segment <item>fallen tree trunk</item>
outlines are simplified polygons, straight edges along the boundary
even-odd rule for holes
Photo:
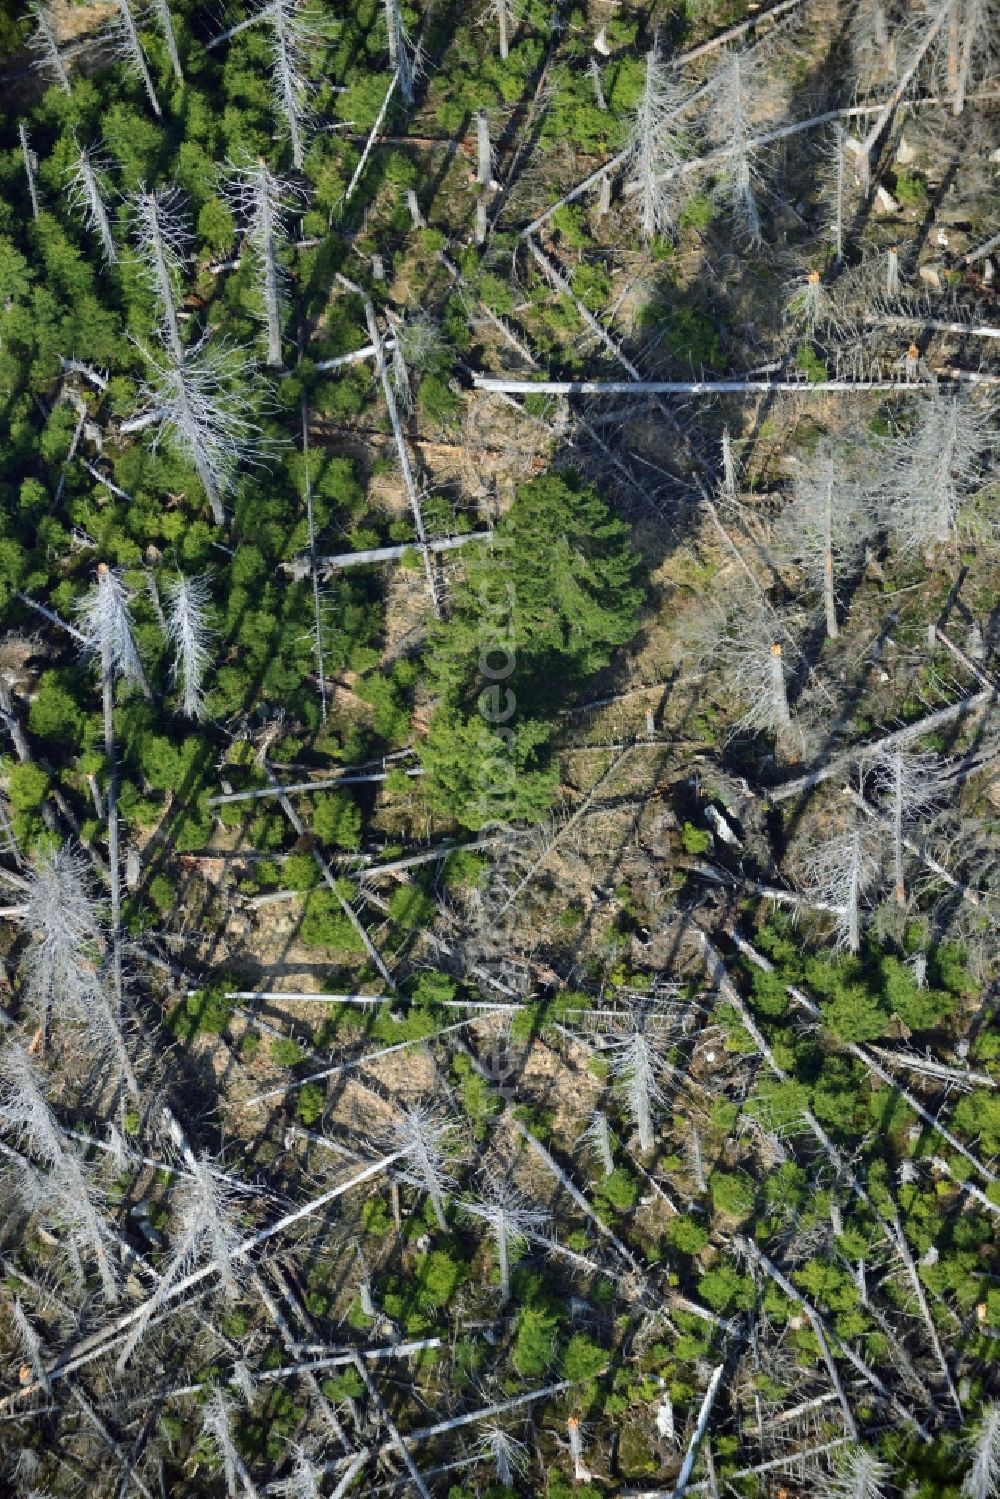
[[[406,1151],[397,1151],[370,1164],[360,1172],[292,1211],[273,1224],[242,1241],[231,1254],[234,1259],[247,1258],[258,1247],[303,1218],[320,1210],[352,1187],[371,1179],[405,1156]],[[48,1368],[47,1373],[50,1380],[66,1376],[108,1350],[126,1330],[143,1316],[146,1303],[141,1303],[106,1327],[91,1334]],[[171,1286],[162,1298],[165,1303],[173,1302],[215,1273],[218,1267],[215,1258]],[[23,1386],[0,1401],[0,1412],[9,1410],[40,1390],[36,1382]]]
[[[360,938],[369,956],[389,988],[394,991],[397,987],[387,966],[349,900],[341,893],[337,880],[330,867],[314,843],[311,843],[310,851],[327,887],[333,892],[343,913],[348,919]],[[285,790],[279,786],[272,772],[264,763],[277,794],[279,803],[286,817],[300,838],[305,837],[306,831]]]
[[[996,688],[990,687],[980,692],[940,709],[873,742],[853,746],[835,756],[825,764],[793,780],[768,789],[767,798],[772,802],[779,802],[811,789],[817,784],[830,779],[852,766],[857,760],[908,744],[914,739],[935,731],[965,714],[981,707],[996,695]]]
[[[901,390],[912,393],[919,383],[902,377],[879,380],[826,380],[811,382],[804,377],[796,380],[727,379],[692,381],[665,381],[634,379],[627,381],[601,380],[540,380],[514,379],[476,374],[473,378],[474,388],[489,392],[520,395],[539,394],[566,395],[716,395],[784,392],[788,393],[819,394],[833,392],[873,392]],[[1000,384],[1000,376],[955,370],[949,376],[958,383],[981,384]]]
[[[385,771],[354,776],[348,774],[286,785],[275,784],[267,788],[257,788],[247,791],[226,793],[207,799],[206,805],[210,807],[229,803],[260,799],[274,796],[279,798],[294,794],[304,794],[348,784],[364,784],[384,781],[391,772]],[[403,774],[412,777],[424,775],[422,767],[403,768]]]
[[[997,1182],[997,1174],[987,1167],[943,1125],[925,1107],[915,1096],[905,1089],[865,1046],[855,1042],[843,1042],[845,1049],[888,1086],[897,1092],[911,1110],[946,1141],[973,1169],[978,1175],[991,1184]],[[791,983],[784,986],[792,999],[814,1020],[821,1023],[823,1018],[820,1009],[802,989]],[[774,965],[748,942],[734,934],[734,939],[741,950],[764,972],[774,972]]]
[[[683,1499],[702,1442],[706,1433],[711,1413],[725,1366],[721,1364],[714,1369],[700,1409],[696,1427],[693,1433],[679,1474],[673,1491],[674,1499]]]
[[[865,314],[863,320],[866,325],[874,326],[907,327],[917,326],[930,331],[1000,340],[1000,328],[984,325],[942,321],[922,316],[916,312],[911,315],[891,314]]]
[[[396,545],[325,556],[316,556],[316,566],[323,569],[343,568],[403,559],[407,554],[421,549],[417,542]],[[493,534],[492,530],[467,533],[459,536],[427,540],[425,544],[426,550],[433,553],[441,553],[460,548],[470,543],[490,540]],[[308,558],[296,558],[280,564],[283,570],[290,572],[297,581],[307,575],[310,566]]]

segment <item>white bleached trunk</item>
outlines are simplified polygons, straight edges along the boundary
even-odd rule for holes
[[[365,313],[370,339],[376,350],[376,361],[395,441],[419,544],[422,551],[426,581],[435,618],[440,618],[442,613],[429,552],[419,496],[414,479],[392,385],[384,354],[384,348],[373,305],[369,299],[365,300]]]
[[[286,28],[284,9],[279,3],[274,12],[275,33],[280,56],[279,70],[281,79],[282,101],[292,147],[293,165],[298,169],[303,168],[304,152],[301,136],[298,103],[295,97],[293,84],[294,70],[289,54],[290,42]]]
[[[637,377],[629,380],[533,380],[490,376],[475,374],[472,387],[479,390],[509,394],[596,395],[638,397],[645,395],[707,395],[789,392],[809,397],[830,392],[867,392],[913,390],[913,382],[904,378],[869,380],[836,379],[819,381],[755,378],[688,381],[643,380]],[[966,385],[1000,385],[1000,376],[970,372],[948,371],[949,380]],[[599,331],[603,342],[608,342],[606,332],[591,314],[582,319]]]
[[[492,179],[492,152],[489,131],[489,123],[487,114],[483,109],[477,112],[477,142],[478,160],[477,181],[482,187],[487,187]]]
[[[495,1222],[496,1239],[501,1283],[501,1303],[506,1304],[510,1298],[509,1246],[506,1220],[502,1212],[497,1215]]]
[[[827,479],[823,520],[823,584],[827,634],[832,640],[840,634],[837,620],[834,581],[833,546],[833,477]]]
[[[65,93],[71,93],[71,84],[44,4],[39,4],[34,11],[37,27],[37,35],[38,41],[45,55],[45,60],[54,72],[59,85]]]
[[[39,216],[39,205],[35,175],[37,159],[29,144],[26,128],[22,122],[18,122],[18,130],[25,172],[27,178],[33,218],[37,221]]]
[[[959,700],[883,737],[874,743],[855,747],[833,757],[824,765],[800,777],[769,789],[768,796],[771,801],[782,801],[812,789],[816,785],[835,776],[862,757],[874,757],[879,750],[886,750],[899,744],[906,744],[960,717],[985,705],[994,695],[994,689],[989,687],[977,693]]]
[[[420,208],[416,192],[411,187],[406,190],[406,200],[412,223],[414,229],[420,229],[426,227],[426,221]]]
[[[175,34],[169,8],[168,0],[153,0],[154,8],[164,34],[171,63],[177,82],[183,82],[183,73],[178,52]]]
[[[191,437],[191,456],[210,503],[214,522],[221,527],[225,525],[225,513],[220,492],[202,441],[197,418],[191,407],[187,392],[182,378],[178,385],[178,394],[187,422],[187,428]]]
[[[211,50],[263,20],[268,19],[279,7],[282,0],[271,0],[273,1],[254,14],[214,37],[206,45],[206,50]]]
[[[400,73],[398,67],[394,71],[378,114],[370,132],[360,158],[344,195],[344,203],[349,202],[356,188],[368,159],[383,125],[394,92],[400,81]]]
[[[889,298],[898,298],[900,291],[899,262],[898,249],[891,246],[887,253],[886,274],[886,293]]]
[[[982,0],[968,0],[967,10],[965,18],[965,33],[953,96],[953,112],[955,116],[961,115],[964,110],[972,57],[977,32],[982,20]]]
[[[834,126],[836,147],[835,225],[834,239],[836,260],[839,264],[843,258],[844,234],[845,181],[846,171],[845,148],[845,132],[839,122]]]
[[[894,886],[895,899],[900,906],[905,906],[906,900],[903,859],[903,773],[902,752],[897,750],[893,758],[892,813]]]
[[[773,719],[778,726],[779,734],[791,726],[791,717],[788,703],[783,660],[783,647],[777,642],[770,646],[769,667],[769,690],[772,702]]]
[[[247,1258],[261,1245],[304,1218],[317,1212],[355,1186],[372,1179],[402,1158],[405,1152],[397,1151],[372,1163],[350,1178],[290,1212],[273,1224],[242,1241],[233,1252],[232,1259]],[[65,1377],[102,1354],[127,1330],[148,1315],[148,1301],[134,1307],[110,1324],[85,1338],[70,1353],[48,1368],[49,1380]],[[214,1258],[206,1264],[170,1286],[161,1299],[164,1304],[174,1302],[215,1273],[219,1266]],[[36,1385],[25,1386],[0,1403],[0,1409],[7,1409],[36,1391]]]
[[[703,1194],[708,1189],[704,1171],[700,1137],[696,1127],[692,1132],[692,1169],[698,1191]]]
[[[871,162],[872,154],[898,105],[903,98],[922,61],[957,4],[957,0],[945,0],[928,26],[920,44],[916,49],[895,90],[880,111],[874,123],[862,141],[858,153],[858,163],[862,184],[866,191],[871,187]]]
[[[714,1369],[700,1409],[695,1431],[692,1435],[684,1460],[673,1491],[673,1499],[680,1499],[685,1494],[699,1449],[709,1425],[712,1410],[725,1366],[721,1364]]]
[[[315,645],[321,704],[321,714],[323,723],[327,721],[327,699],[324,658],[322,613],[317,565],[313,496],[309,465],[308,426],[307,421],[307,398],[303,393],[300,408],[302,431],[302,443],[305,477],[310,566],[313,594]]]
[[[159,220],[157,201],[154,194],[150,193],[146,195],[148,214],[148,232],[158,293],[164,310],[164,318],[170,350],[177,363],[183,362],[184,349],[180,336],[173,291]]]
[[[141,78],[151,106],[158,120],[161,116],[161,110],[131,12],[128,0],[118,0],[119,10],[122,24],[132,58]]]
[[[273,367],[279,367],[282,363],[278,265],[277,260],[277,238],[272,199],[268,184],[266,163],[261,158],[258,180],[259,228],[261,252],[264,272],[264,298],[267,322],[268,364]]]
[[[405,104],[410,105],[413,99],[413,80],[412,65],[406,49],[398,0],[384,0],[384,6],[388,37],[388,46],[390,66],[398,76],[401,96]]]
[[[603,1173],[606,1177],[611,1175],[615,1169],[614,1162],[610,1141],[610,1132],[606,1114],[602,1111],[596,1111],[594,1115],[594,1138],[601,1161]]]
[[[81,150],[79,164],[80,177],[105,254],[109,264],[115,264],[117,260],[117,252],[107,212],[92,165],[86,152]]]
[[[122,994],[121,920],[120,915],[120,871],[116,749],[113,720],[114,700],[114,669],[109,644],[105,641],[101,655],[102,695],[105,752],[107,772],[107,798],[108,857],[111,883],[110,938],[113,977],[119,1025],[121,1018]]]

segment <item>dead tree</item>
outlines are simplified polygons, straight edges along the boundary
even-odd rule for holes
[[[759,70],[746,54],[733,49],[723,60],[712,83],[712,125],[716,137],[727,151],[719,192],[725,197],[737,229],[743,233],[751,245],[759,243],[762,237],[762,225],[758,203],[760,187],[759,149],[755,143],[750,122],[751,102],[760,100],[762,82]]]
[[[399,0],[383,0],[388,39],[389,60],[391,69],[398,74],[399,90],[404,103],[408,106],[413,102],[414,67],[408,48],[408,44],[402,21]]]
[[[750,600],[745,609],[733,612],[724,627],[719,652],[731,688],[744,709],[734,728],[734,732],[773,733],[780,748],[787,739],[792,723],[787,684],[785,650],[777,635],[780,624],[760,603]]]
[[[414,548],[410,542],[396,545],[331,555],[321,555],[316,558],[317,567],[322,570],[344,569],[352,567],[400,560],[412,554]],[[428,539],[427,548],[433,555],[458,549],[471,543],[491,541],[493,531],[476,531],[453,537]],[[309,560],[299,557],[280,565],[284,570],[288,571],[297,579],[304,577],[309,571]]]
[[[80,1250],[93,1254],[107,1301],[118,1300],[118,1278],[112,1264],[112,1233],[95,1204],[95,1193],[76,1154],[67,1148],[60,1128],[45,1097],[39,1076],[29,1054],[16,1042],[7,1044],[0,1059],[0,1127],[8,1130],[45,1169],[40,1172],[24,1161],[19,1171],[18,1192],[28,1209],[52,1215],[67,1234],[67,1249],[78,1254]]]
[[[424,1104],[405,1110],[392,1129],[392,1140],[398,1150],[405,1154],[412,1163],[421,1185],[430,1198],[439,1227],[447,1232],[444,1199],[454,1188],[454,1178],[446,1162],[445,1147],[455,1132],[455,1125]]]
[[[921,64],[959,0],[941,0],[936,10],[932,13],[916,45],[908,58],[894,90],[880,111],[865,137],[856,148],[859,176],[865,190],[870,189],[872,157],[897,107],[905,95]]]
[[[319,1195],[296,1207],[271,1224],[239,1242],[227,1258],[238,1262],[253,1255],[258,1248],[305,1218],[321,1211],[348,1191],[387,1170],[405,1155],[405,1151],[396,1151],[369,1164]],[[88,1335],[61,1356],[47,1370],[50,1379],[64,1378],[105,1353],[130,1329],[141,1323],[149,1325],[148,1299],[120,1316],[112,1323]],[[163,1302],[174,1303],[218,1272],[220,1266],[214,1258],[172,1284],[166,1293],[159,1286],[155,1295]],[[29,1398],[38,1388],[32,1383],[24,1386],[12,1396],[0,1401],[0,1411]]]
[[[667,1102],[657,1076],[664,1066],[669,1037],[662,1010],[654,1003],[635,1005],[626,1017],[627,1027],[612,1039],[612,1072],[638,1133],[640,1150],[648,1155],[654,1148],[653,1110]]]
[[[712,1410],[726,1365],[720,1363],[713,1371],[701,1405],[695,1429],[691,1436],[682,1466],[674,1486],[673,1493],[674,1499],[681,1499],[687,1488],[699,1450],[709,1426]]]
[[[886,1499],[886,1486],[891,1477],[890,1469],[865,1448],[858,1446],[845,1453],[841,1453],[834,1472],[829,1479],[823,1482],[818,1490],[817,1499]]]
[[[323,620],[320,592],[310,455],[308,436],[308,405],[306,395],[303,391],[300,404],[302,455],[309,548],[309,569],[312,587],[314,620],[313,627],[322,721],[326,724],[328,711],[324,653]]]
[[[169,6],[169,0],[153,0],[153,8],[165,39],[171,64],[177,82],[183,82],[184,77],[177,46],[176,38]]]
[[[544,865],[560,842],[583,818],[594,800],[630,756],[637,746],[633,743],[625,746],[590,789],[580,804],[568,819],[555,825],[550,836],[546,836],[543,847],[495,914],[502,916],[514,903]]]
[[[535,1153],[574,1202],[602,1236],[606,1238],[634,1274],[644,1280],[645,1274],[640,1263],[632,1252],[603,1220],[582,1192],[558,1163],[546,1147],[516,1115],[508,1111],[505,1116],[512,1127]]]
[[[825,174],[828,181],[825,196],[831,207],[830,238],[833,244],[836,264],[843,263],[848,193],[848,177],[845,150],[846,142],[845,131],[839,121],[833,124],[833,145],[829,152],[829,165]]]
[[[70,1393],[74,1402],[81,1410],[89,1424],[97,1434],[122,1471],[120,1489],[123,1493],[131,1487],[135,1488],[142,1499],[154,1499],[153,1493],[136,1470],[136,1461],[115,1438],[106,1422],[79,1386],[74,1386]]]
[[[829,321],[832,308],[830,298],[823,284],[821,273],[816,270],[810,270],[794,284],[788,304],[788,310],[803,326],[810,335],[814,334],[818,325]]]
[[[162,315],[165,340],[173,358],[178,364],[184,360],[184,350],[178,323],[175,284],[183,271],[191,241],[190,232],[183,216],[183,196],[175,186],[169,186],[153,192],[141,188],[129,198],[129,215],[136,252],[146,274],[150,288],[158,300]]]
[[[647,243],[658,234],[669,234],[674,228],[673,178],[681,159],[677,123],[682,103],[682,94],[667,64],[663,62],[655,45],[646,53],[644,86],[636,107],[629,143],[629,164],[640,202],[640,221],[643,238]],[[663,180],[664,172],[671,175]]]
[[[232,1182],[214,1171],[209,1157],[188,1155],[188,1174],[175,1189],[176,1232],[173,1237],[170,1258],[166,1263],[156,1290],[144,1303],[118,1358],[117,1369],[122,1372],[157,1311],[170,1300],[174,1288],[182,1283],[198,1260],[207,1254],[213,1267],[221,1276],[230,1294],[235,1290],[238,1279],[236,1251],[241,1242],[238,1221],[239,1196]]]
[[[838,1396],[847,1433],[855,1442],[858,1436],[856,1423],[833,1358],[830,1346],[831,1334],[819,1312],[778,1267],[759,1247],[753,1239],[741,1235],[734,1238],[734,1248],[764,1272],[790,1300],[801,1307],[812,1329],[832,1385]],[[900,1409],[900,1404],[877,1375],[844,1343],[838,1337],[837,1344],[855,1368],[865,1376],[874,1389],[896,1409]],[[902,1412],[921,1431],[925,1430],[912,1414],[902,1407]]]
[[[46,1044],[52,1016],[55,1012],[82,1026],[99,1053],[115,1052],[133,1096],[138,1093],[119,1028],[97,969],[98,954],[105,940],[96,900],[87,887],[84,862],[66,845],[53,852],[42,852],[29,876],[23,915],[24,927],[32,934],[22,963],[28,1007],[40,1029],[42,1050]]]
[[[513,1436],[495,1422],[484,1426],[476,1451],[479,1460],[493,1465],[498,1483],[505,1487],[513,1488],[526,1473],[529,1465],[529,1453],[526,1444]]]
[[[956,535],[961,508],[980,483],[983,472],[983,456],[995,441],[995,428],[989,411],[971,396],[934,390],[919,398],[915,430],[897,439],[890,448],[887,471],[876,479],[876,494],[880,493],[890,534],[904,556],[935,543],[946,543]]]
[[[370,339],[376,350],[377,366],[385,398],[419,544],[422,551],[426,581],[435,617],[441,618],[441,607],[428,547],[419,498],[400,421],[390,374],[386,363],[383,345],[373,305],[366,297],[365,310]],[[358,289],[349,283],[351,291]]]
[[[287,216],[290,205],[297,195],[289,181],[272,173],[263,157],[259,157],[255,164],[243,166],[230,165],[226,173],[226,196],[236,215],[246,220],[249,244],[259,269],[267,330],[267,364],[277,368],[282,364],[281,341],[281,307],[287,274],[279,259],[279,253],[289,240]]]
[[[15,1298],[11,1314],[14,1332],[37,1382],[47,1397],[51,1395],[51,1388],[45,1368],[43,1343],[24,1311],[19,1299]]]
[[[37,162],[37,156],[30,146],[27,131],[23,121],[18,121],[18,132],[24,168],[27,179],[33,219],[37,221],[39,216],[39,205],[36,180]]]
[[[267,453],[258,425],[249,417],[247,387],[254,364],[243,352],[220,344],[210,344],[205,337],[178,360],[170,353],[164,360],[143,349],[151,374],[141,391],[146,410],[120,427],[123,434],[154,427],[153,449],[163,440],[175,446],[195,467],[209,501],[216,524],[225,525],[224,497],[231,489],[239,463],[262,464]]]
[[[493,178],[493,152],[490,140],[488,113],[484,110],[479,110],[476,115],[477,133],[477,182],[480,188],[488,188]]]
[[[530,1234],[537,1234],[548,1221],[549,1215],[545,1210],[534,1208],[523,1195],[506,1180],[489,1178],[484,1197],[462,1202],[462,1212],[481,1219],[488,1225],[494,1237],[500,1274],[501,1304],[505,1305],[510,1299],[510,1251],[525,1242]]]
[[[254,13],[209,40],[206,45],[206,50],[210,50],[222,44],[226,41],[263,21],[271,19],[274,12],[281,0],[265,0],[264,4]]]
[[[875,882],[878,866],[871,849],[869,835],[865,828],[856,827],[827,839],[808,859],[804,876],[804,883],[811,896],[836,912],[836,944],[855,954],[861,949],[861,914],[865,898]]]
[[[995,689],[990,685],[977,693],[961,699],[867,745],[857,745],[831,757],[827,762],[802,776],[795,778],[769,790],[768,795],[772,801],[782,801],[811,790],[815,786],[844,772],[857,761],[906,744],[962,717],[985,707],[995,697]]]
[[[218,1388],[212,1393],[203,1409],[202,1420],[203,1429],[213,1443],[221,1459],[229,1499],[235,1499],[240,1491],[250,1499],[258,1499],[258,1491],[251,1478],[235,1442],[233,1415],[231,1401]]]
[[[118,258],[108,212],[98,174],[104,170],[105,164],[98,154],[81,148],[74,134],[74,144],[77,150],[77,160],[67,171],[68,184],[67,199],[71,207],[81,215],[87,228],[96,233],[100,240],[105,260],[109,264],[115,264]]]
[[[897,73],[896,62],[896,44],[889,22],[886,0],[860,0],[851,19],[850,34],[855,72],[860,88],[866,93],[876,90],[888,80],[894,81]]]
[[[310,87],[306,70],[309,56],[320,43],[320,32],[305,18],[302,0],[275,0],[260,13],[266,14],[272,29],[272,87],[277,112],[291,144],[293,164],[297,170],[302,168],[305,154],[303,135],[308,120]]]
[[[108,782],[107,797],[108,853],[111,882],[111,927],[110,936],[114,985],[120,1018],[122,1002],[121,904],[116,752],[113,715],[115,681],[119,677],[138,685],[147,699],[152,698],[135,645],[128,610],[130,596],[119,574],[102,562],[98,568],[97,582],[81,602],[79,611],[88,653],[99,659],[101,672],[105,751]]]
[[[209,581],[207,577],[186,578],[180,575],[167,585],[168,609],[165,632],[174,650],[172,681],[182,684],[182,710],[185,716],[195,719],[202,718],[204,711],[203,679],[212,659],[211,645],[213,634],[208,615],[210,600]]]
[[[293,1467],[287,1478],[283,1481],[282,1490],[287,1499],[322,1499],[322,1491],[319,1485],[322,1469],[312,1462],[303,1448],[296,1444],[293,1448]],[[368,1461],[368,1455],[366,1451],[363,1455],[364,1461]]]
[[[969,83],[977,61],[989,61],[992,29],[995,25],[995,11],[991,11],[988,0],[965,0],[961,31],[961,51],[953,98],[953,113],[958,117],[964,110]]]
[[[331,868],[318,848],[313,844],[310,851],[326,885],[334,894],[344,914],[352,924],[370,957],[389,989],[395,992],[397,986],[386,964],[349,900],[345,897]],[[286,789],[281,787],[265,759],[264,766],[283,812],[300,838],[306,835],[304,824],[293,806]]]
[[[962,1405],[936,1328],[932,1318],[925,1291],[907,1241],[904,1229],[899,1217],[895,1213],[893,1226],[901,1258],[918,1306],[919,1312],[950,1398],[955,1406],[960,1420],[963,1416]]]
[[[509,43],[510,31],[516,20],[516,12],[514,0],[492,0],[492,7],[498,23],[498,39],[500,59],[507,62],[509,55]]]
[[[906,890],[904,872],[904,828],[916,819],[923,819],[940,800],[944,789],[937,761],[933,756],[903,749],[899,746],[880,757],[876,765],[876,783],[891,811],[892,861],[895,899],[900,906],[906,905]]]
[[[782,518],[782,538],[789,553],[807,572],[822,593],[827,633],[830,638],[838,637],[836,577],[838,567],[849,566],[859,561],[871,529],[869,517],[861,501],[857,486],[846,470],[846,458],[824,443],[812,458],[799,466],[796,473],[792,503]]]
[[[31,39],[31,45],[38,59],[36,65],[39,69],[48,71],[49,75],[65,93],[71,93],[71,87],[67,72],[59,49],[51,16],[45,0],[36,0],[29,10],[35,21],[35,30]]]
[[[393,72],[381,106],[371,129],[353,174],[344,194],[343,204],[349,202],[362,176],[370,154],[377,140],[399,81],[398,70]]]
[[[1000,1492],[1000,1404],[991,1401],[985,1405],[976,1430],[970,1440],[972,1462],[963,1480],[961,1491],[964,1499],[996,1499]]]
[[[570,380],[509,378],[477,374],[473,376],[473,389],[519,395],[609,395],[639,398],[650,395],[707,395],[769,393],[790,393],[812,397],[833,392],[849,392],[914,391],[914,380],[900,377],[872,379],[839,378],[811,381],[804,378],[756,378],[685,380],[644,380],[637,376],[630,380],[576,379]],[[950,368],[943,373],[956,388],[968,386],[991,387],[1000,383],[1000,375]],[[602,341],[609,340],[605,330],[601,329]],[[602,326],[590,315],[597,328]]]
[[[403,322],[398,323],[395,339],[384,341],[386,349],[392,342],[392,358],[390,375],[397,402],[408,418],[413,412],[413,394],[409,372],[423,373],[437,362],[444,351],[440,332],[427,314],[420,312]]]
[[[138,35],[128,0],[118,0],[119,17],[113,34],[116,54],[141,80],[154,113],[159,120],[161,116],[161,110]]]
[[[600,1110],[595,1110],[592,1116],[584,1137],[596,1155],[600,1163],[605,1177],[611,1176],[615,1168],[611,1145],[610,1128],[606,1114]]]

